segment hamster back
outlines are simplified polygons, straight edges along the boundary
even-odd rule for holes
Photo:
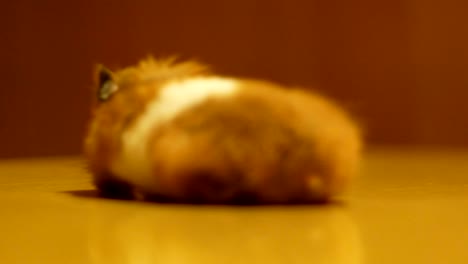
[[[358,127],[344,110],[328,99],[317,94],[264,81],[220,76],[210,72],[205,66],[191,61],[181,62],[147,59],[134,66],[113,72],[103,67],[98,68],[98,81],[92,115],[84,144],[86,161],[98,190],[102,195],[111,197],[187,203],[306,203],[327,201],[345,190],[356,173],[360,158],[361,140]]]

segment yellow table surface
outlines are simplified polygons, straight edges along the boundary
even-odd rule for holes
[[[140,264],[159,263],[175,264],[208,263],[341,263],[438,263],[443,264],[468,263],[468,152],[452,151],[408,151],[388,150],[371,150],[366,157],[362,174],[355,183],[351,192],[343,198],[344,202],[325,206],[257,206],[245,207],[223,206],[189,206],[120,201],[99,199],[92,196],[89,176],[79,158],[50,158],[0,161],[0,263],[136,263]]]

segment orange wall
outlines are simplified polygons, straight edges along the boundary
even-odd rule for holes
[[[369,141],[374,144],[468,146],[468,103],[468,32],[466,11],[468,2],[452,0],[441,1],[427,0],[340,1],[284,0],[239,0],[230,2],[213,0],[187,1],[102,1],[16,0],[3,3],[0,15],[2,39],[0,43],[2,82],[0,89],[0,157],[71,154],[79,153],[86,119],[88,114],[91,79],[94,64],[100,62],[113,66],[125,66],[150,53],[157,56],[175,54],[198,58],[213,65],[222,73],[267,78],[286,83],[317,87],[351,107],[367,125]]]

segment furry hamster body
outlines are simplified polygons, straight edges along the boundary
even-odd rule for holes
[[[101,66],[97,73],[96,97],[84,143],[85,158],[97,188],[103,196],[132,199],[197,203],[308,203],[328,201],[345,190],[358,170],[362,142],[359,128],[345,110],[331,100],[313,92],[284,86],[268,81],[220,76],[213,73],[204,65],[193,61],[177,62],[171,59],[159,60],[148,58],[136,65],[113,72]]]

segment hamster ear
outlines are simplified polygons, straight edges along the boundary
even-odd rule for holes
[[[98,81],[98,85],[97,94],[98,100],[102,102],[108,100],[118,89],[118,87],[114,79],[114,74],[109,69],[102,65],[98,65],[97,74]]]

